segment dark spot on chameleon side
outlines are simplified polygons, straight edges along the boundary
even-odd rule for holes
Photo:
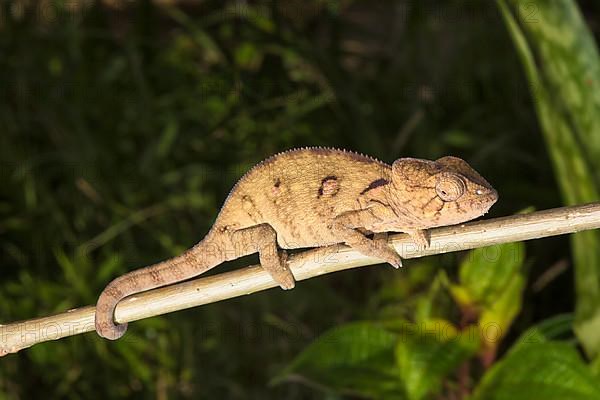
[[[279,178],[277,178],[274,183],[272,189],[271,187],[271,192],[274,197],[277,197],[281,192],[282,188],[280,187],[281,185],[281,179]]]
[[[379,178],[371,182],[360,194],[362,195],[369,191],[378,187],[386,185],[390,183],[391,182],[383,178]]]
[[[339,189],[339,185],[337,177],[333,175],[329,175],[322,179],[321,184],[318,190],[318,198],[325,196],[334,196],[338,193]]]

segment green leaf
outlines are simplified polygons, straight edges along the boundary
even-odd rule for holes
[[[460,267],[459,274],[460,284],[451,287],[452,294],[464,310],[473,309],[479,311],[479,323],[485,338],[490,344],[497,343],[508,330],[514,318],[521,309],[522,301],[522,294],[525,283],[525,278],[522,271],[525,257],[524,243],[519,242],[476,249],[470,252]],[[493,329],[493,335],[488,329]]]
[[[569,205],[597,201],[600,193],[599,177],[593,172],[600,170],[600,109],[600,58],[592,35],[586,25],[574,0],[530,1],[526,5],[516,0],[498,0],[498,4],[521,59],[532,90],[532,94],[540,123],[565,202]],[[571,238],[575,263],[575,279],[577,300],[575,330],[587,353],[595,356],[600,350],[600,310],[597,306],[600,301],[600,249],[597,245],[600,240],[600,235],[596,230],[575,234]]]
[[[63,273],[64,277],[70,288],[83,298],[88,298],[91,293],[91,289],[88,283],[85,272],[89,269],[90,260],[86,257],[77,257],[73,259],[66,255],[63,250],[57,248],[55,251],[55,258]]]
[[[388,331],[372,323],[365,322],[355,323],[336,328],[324,334],[300,354],[273,382],[278,383],[285,380],[294,380],[303,382],[327,391],[338,393],[350,393],[371,398],[419,400],[436,393],[440,390],[443,379],[459,365],[478,351],[479,345],[479,337],[458,331],[450,322],[443,320],[431,320],[426,323],[418,324],[404,322],[395,324],[395,332]]]
[[[253,44],[249,42],[244,42],[239,45],[235,51],[235,56],[236,64],[243,68],[252,70],[257,69],[262,61],[263,55],[261,51]]]
[[[169,153],[173,147],[176,138],[179,133],[178,121],[174,118],[170,116],[167,120],[156,149],[157,156],[163,160]]]
[[[508,330],[514,319],[520,310],[522,305],[522,296],[525,285],[525,279],[522,274],[516,273],[503,289],[497,293],[497,297],[492,301],[486,304],[480,316],[479,323],[486,340],[491,343],[495,343],[501,339]]]
[[[409,399],[414,400],[426,398],[427,394],[439,392],[444,377],[453,371],[463,362],[476,353],[479,348],[479,336],[469,335],[465,332],[458,332],[448,321],[431,321],[428,328],[420,330],[418,334],[404,337],[399,342],[396,348],[396,358],[401,378]]]
[[[540,343],[547,342],[551,340],[566,339],[572,336],[572,327],[574,318],[572,314],[560,314],[547,319],[532,327],[523,332],[512,348],[513,351],[521,346],[526,346],[535,343]]]
[[[596,379],[600,379],[600,357],[596,357],[592,362],[589,367],[591,372],[596,378]]]
[[[520,242],[511,243],[480,248],[472,250],[460,266],[459,277],[461,285],[467,290],[470,297],[473,301],[483,304],[489,304],[494,302],[499,294],[509,285],[516,275],[520,273],[524,258],[524,245]]]
[[[510,352],[504,359],[497,363],[482,379],[473,396],[473,400],[591,400],[600,398],[600,383],[591,373],[575,349],[565,343],[549,342],[526,345]]]
[[[297,357],[281,374],[274,379],[272,383],[278,383],[284,380],[297,380],[326,390],[347,393],[351,393],[363,396],[394,399],[406,399],[399,377],[394,358],[394,349],[398,340],[398,336],[371,323],[360,322],[332,329],[318,338]]]
[[[123,261],[121,257],[117,254],[112,256],[105,259],[99,264],[97,272],[97,282],[107,283],[116,273],[119,269],[123,267]]]

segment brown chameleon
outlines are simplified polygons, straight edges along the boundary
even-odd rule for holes
[[[232,189],[212,227],[203,240],[179,256],[123,275],[110,282],[97,300],[95,326],[98,333],[107,339],[117,339],[125,333],[128,324],[114,324],[114,311],[118,301],[129,295],[192,278],[224,262],[258,252],[261,265],[284,290],[295,286],[294,276],[287,266],[285,249],[326,246],[343,243],[368,256],[379,258],[398,268],[402,259],[387,243],[386,232],[406,232],[421,246],[429,245],[424,229],[461,223],[483,215],[497,201],[498,195],[489,183],[460,158],[448,156],[434,161],[402,157],[389,165],[370,157],[348,151],[326,148],[313,147],[286,151],[261,162],[244,175]]]

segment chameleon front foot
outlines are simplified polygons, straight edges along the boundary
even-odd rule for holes
[[[425,230],[413,230],[411,231],[407,231],[407,232],[411,238],[415,243],[419,249],[427,249],[430,245],[430,239],[429,232]]]
[[[381,258],[390,264],[397,269],[403,266],[401,257],[388,243],[388,234],[385,232],[381,233],[375,233],[374,236],[373,241],[377,249],[377,257]]]

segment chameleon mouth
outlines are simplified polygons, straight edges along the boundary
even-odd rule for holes
[[[470,199],[467,203],[469,208],[475,210],[479,210],[478,216],[481,216],[487,213],[492,206],[496,203],[499,197],[498,192],[494,189],[490,188],[486,190],[478,190],[476,193],[477,196]]]
[[[482,215],[488,212],[491,207],[496,203],[499,197],[497,192],[496,191],[492,189],[491,192],[484,197],[483,198],[479,198],[475,201],[483,210]]]
[[[496,203],[499,198],[499,196],[498,192],[494,189],[490,189],[490,193],[488,195],[489,198],[491,203],[493,204]]]
[[[497,201],[499,197],[498,193],[495,189],[491,188],[487,188],[489,189],[479,189],[475,191],[476,196],[473,201],[473,202],[478,203],[476,202],[483,203],[489,203],[490,207]]]

